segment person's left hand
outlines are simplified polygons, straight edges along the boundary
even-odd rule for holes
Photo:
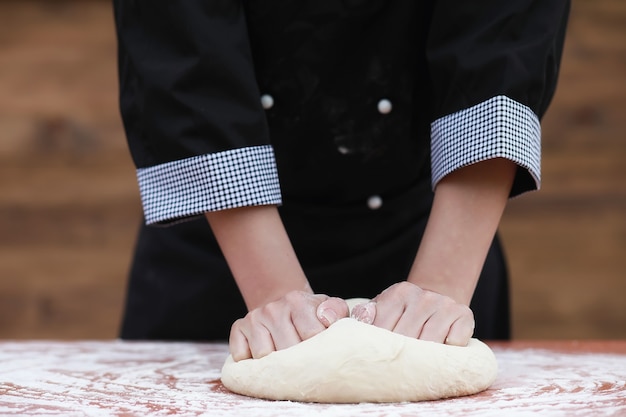
[[[422,340],[444,343],[451,345],[466,346],[473,334],[474,328],[474,318],[473,313],[469,307],[441,294],[423,289],[413,283],[406,281],[392,285],[369,302],[355,306],[352,311],[352,317],[360,321],[404,335]]]
[[[274,351],[288,348],[314,336],[328,327],[341,318],[347,317],[349,313],[348,306],[344,300],[322,294],[314,294],[308,291],[292,291],[272,302],[268,303],[249,312],[242,318],[235,321],[232,326],[229,341],[230,351],[234,361],[238,361],[251,358],[257,359],[265,356]]]

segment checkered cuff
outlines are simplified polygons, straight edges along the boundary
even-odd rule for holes
[[[184,159],[137,170],[137,174],[146,224],[171,223],[200,215],[205,212],[245,206],[281,204],[281,196],[274,154],[271,145],[235,149]]]
[[[535,190],[540,188],[541,132],[539,119],[530,108],[505,96],[497,96],[479,104],[436,120],[431,124],[431,150],[432,182],[433,188],[445,176],[456,169],[491,158],[502,157],[511,160],[527,170],[534,181]],[[516,190],[515,194],[527,191],[530,189]]]

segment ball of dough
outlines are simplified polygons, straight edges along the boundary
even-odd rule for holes
[[[329,403],[396,402],[432,400],[473,394],[487,389],[495,380],[497,373],[497,364],[495,356],[489,347],[476,339],[472,339],[466,348],[418,340],[348,318],[343,318],[319,334],[292,347],[272,353],[260,359],[249,359],[236,362],[229,355],[222,369],[222,382],[229,390],[244,395],[266,399]]]

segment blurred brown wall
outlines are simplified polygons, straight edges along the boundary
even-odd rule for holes
[[[116,102],[115,42],[109,1],[22,1],[0,2],[0,237],[0,338],[111,338],[117,335],[131,250],[141,213],[134,170],[126,149]],[[544,121],[543,191],[512,200],[500,229],[508,253],[512,283],[515,338],[626,338],[626,23],[626,3],[622,0],[574,0],[560,83],[554,102]]]

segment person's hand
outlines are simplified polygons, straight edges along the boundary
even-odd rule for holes
[[[252,358],[260,358],[274,351],[290,347],[319,333],[341,318],[347,317],[350,312],[345,301],[339,298],[332,298],[325,295],[317,295],[302,291],[291,291],[278,300],[264,305],[251,311],[243,318],[235,321],[231,329],[229,342],[230,352],[234,361]]]
[[[397,333],[422,340],[444,343],[451,345],[466,346],[473,334],[474,328],[474,318],[471,309],[465,305],[455,302],[452,298],[430,291],[422,289],[416,285],[405,281],[393,285],[382,292],[370,302],[353,307],[352,317],[360,321],[393,331]]]

